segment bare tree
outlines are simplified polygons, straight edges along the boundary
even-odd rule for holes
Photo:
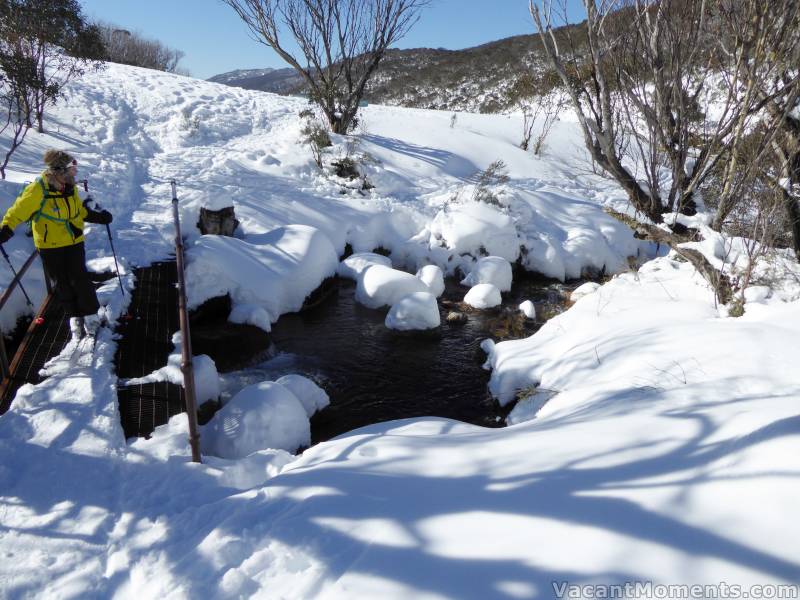
[[[417,21],[420,12],[431,0],[222,0],[233,8],[248,27],[256,40],[270,47],[302,76],[310,92],[310,98],[320,106],[334,133],[346,133],[353,123],[367,83],[375,71],[389,46],[402,38]],[[294,53],[287,46],[284,37],[286,33],[300,49]]]
[[[569,89],[571,104],[576,111],[591,157],[626,190],[634,207],[658,224],[666,211],[693,211],[695,193],[721,160],[726,167],[715,227],[720,229],[736,193],[737,170],[752,166],[739,164],[732,156],[762,114],[768,99],[781,96],[789,88],[770,85],[777,72],[766,58],[771,51],[783,57],[798,10],[797,0],[776,0],[776,4],[753,0],[663,0],[655,3],[644,0],[583,0],[587,18],[584,40],[570,37],[560,46],[552,28],[555,20],[566,20],[566,2],[546,1],[541,9],[531,2],[530,10],[551,64]],[[622,152],[628,139],[628,153]],[[769,147],[769,137],[762,146]]]
[[[123,29],[107,23],[100,23],[98,27],[105,47],[107,60],[112,62],[175,73],[180,73],[179,62],[184,57],[184,52],[169,47],[157,40],[148,39],[138,33]]]
[[[798,261],[800,261],[800,119],[788,115],[781,124],[781,130],[777,139],[773,142],[772,147],[778,164],[771,181],[781,196],[789,228],[791,232],[793,248]]]
[[[516,81],[509,94],[510,98],[522,112],[523,118],[523,136],[520,144],[520,148],[527,151],[532,146],[533,155],[539,156],[543,148],[544,142],[567,102],[566,91],[555,73],[549,71],[540,76],[525,74]],[[534,128],[538,122],[539,127],[534,137]]]
[[[529,7],[550,63],[565,85],[571,104],[577,115],[586,146],[594,162],[618,181],[628,195],[634,207],[655,222],[661,222],[663,209],[658,199],[647,193],[624,163],[618,147],[624,143],[622,133],[618,124],[619,108],[612,84],[608,58],[616,45],[616,40],[609,41],[604,34],[608,16],[611,12],[604,1],[599,9],[593,0],[584,0],[587,17],[583,39],[578,39],[568,30],[562,45],[554,32],[554,25],[568,23],[566,0],[545,0],[541,9],[531,0]]]
[[[13,45],[9,45],[5,40],[0,40],[0,99],[0,133],[10,131],[8,146],[4,148],[5,152],[0,169],[0,178],[5,179],[7,166],[13,153],[21,146],[31,126],[31,115],[33,103],[32,92],[36,78],[36,64],[31,58],[18,51]]]
[[[27,94],[20,100],[32,103],[27,107],[29,119],[35,118],[39,133],[44,132],[43,121],[46,107],[56,102],[66,84],[71,80],[82,75],[89,67],[99,68],[101,64],[97,60],[103,57],[103,48],[98,29],[87,23],[76,0],[1,0],[0,7],[2,18],[2,41],[15,53],[25,57],[35,65],[35,78],[27,82]]]

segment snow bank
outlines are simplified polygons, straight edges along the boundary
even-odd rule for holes
[[[510,291],[512,283],[512,269],[510,264],[506,259],[496,256],[489,256],[478,259],[467,276],[461,282],[462,285],[473,286],[480,284],[488,283],[493,285],[498,288],[501,292]]]
[[[601,287],[599,283],[593,282],[586,282],[578,287],[570,293],[569,298],[571,302],[577,302],[578,300],[595,292]]]
[[[349,240],[354,250],[359,253],[368,252],[380,247],[392,250],[400,248],[418,233],[424,224],[405,208],[399,206],[390,212],[380,213],[369,219],[366,223],[355,226],[349,233]]]
[[[370,252],[364,252],[362,253],[356,253],[343,260],[337,268],[338,275],[351,279],[357,280],[363,271],[369,267],[376,265],[380,265],[391,268],[392,266],[391,260],[387,257],[382,255]]]
[[[484,283],[473,286],[467,293],[464,298],[465,303],[475,308],[484,309],[495,307],[502,303],[502,299],[500,291],[496,286],[488,283]]]
[[[416,276],[424,282],[429,287],[432,294],[437,298],[441,296],[445,289],[444,275],[442,269],[435,265],[426,265],[417,271]]]
[[[408,273],[380,265],[376,265],[368,268],[358,277],[355,297],[358,302],[370,308],[379,308],[386,305],[391,306],[407,295],[417,292],[430,292],[429,287],[417,277]]]
[[[605,213],[592,203],[577,198],[552,185],[525,198],[526,206],[519,206],[526,216],[518,221],[521,241],[525,248],[521,263],[526,269],[560,280],[579,278],[585,274],[595,275],[601,272],[611,275],[628,269],[628,256],[655,255],[656,249],[655,245],[635,239],[631,228]]]
[[[273,322],[282,314],[299,310],[307,296],[327,278],[335,273],[339,262],[335,249],[325,234],[314,228],[302,225],[288,225],[267,233],[248,237],[247,241],[221,236],[204,235],[188,250],[186,275],[188,303],[191,310],[210,298],[230,294],[235,306],[241,304],[261,307]],[[261,318],[250,319],[255,324],[262,325]]]
[[[254,452],[267,449],[281,449],[292,453],[299,448],[310,444],[310,425],[307,413],[301,401],[285,386],[275,382],[262,382],[244,388],[222,407],[207,425],[202,428],[201,439],[203,452],[223,458],[233,459],[246,457]]]
[[[434,328],[440,326],[440,316],[436,298],[431,292],[416,292],[402,298],[392,306],[385,320],[386,327],[390,329],[405,330],[422,330]]]
[[[484,251],[512,262],[516,261],[520,254],[520,242],[513,219],[500,209],[481,202],[468,202],[463,204],[452,204],[439,211],[429,226],[431,237],[430,242],[431,246],[443,246],[451,250],[453,254],[463,254],[468,253],[477,257]]]

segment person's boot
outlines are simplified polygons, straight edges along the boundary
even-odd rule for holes
[[[100,317],[95,314],[84,317],[83,324],[87,336],[91,337],[95,336],[100,325]]]
[[[71,317],[69,320],[69,326],[71,333],[71,337],[73,341],[79,341],[83,337],[84,333],[84,319],[81,317]]]

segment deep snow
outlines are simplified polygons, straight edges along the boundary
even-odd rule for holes
[[[485,345],[493,393],[505,404],[524,391],[504,430],[485,429],[435,418],[379,423],[311,448],[298,457],[266,447],[238,460],[206,456],[203,466],[189,463],[185,416],[177,416],[150,439],[125,444],[117,414],[113,334],[102,329],[91,365],[56,363],[42,385],[22,387],[10,411],[0,419],[0,596],[11,598],[526,598],[554,596],[553,583],[600,584],[632,582],[749,585],[800,581],[800,525],[794,516],[800,500],[797,340],[800,333],[800,276],[792,261],[775,261],[760,272],[773,286],[752,285],[744,318],[729,318],[701,278],[686,264],[664,256],[628,272],[628,256],[652,257],[654,252],[601,208],[626,209],[623,193],[589,173],[578,132],[568,118],[556,125],[542,160],[516,148],[522,123],[514,116],[461,114],[452,129],[449,113],[373,106],[364,109],[357,151],[369,153],[367,175],[376,187],[365,196],[317,170],[299,139],[301,101],[113,64],[75,83],[46,123],[48,135],[30,134],[0,191],[7,207],[23,182],[36,176],[42,150],[53,145],[74,152],[97,200],[110,209],[126,287],[134,287],[130,267],[168,256],[172,239],[168,181],[177,179],[195,303],[223,289],[233,296],[237,318],[265,327],[303,300],[304,294],[337,269],[357,279],[389,267],[364,260],[342,268],[335,259],[348,242],[355,251],[390,250],[392,266],[413,271],[432,263],[448,273],[470,274],[479,250],[556,277],[577,277],[585,267],[621,274],[588,293],[529,339]],[[233,203],[242,225],[239,239],[202,238],[194,227],[200,206],[221,207]],[[470,202],[475,174],[500,157],[508,166],[510,182],[496,193],[504,208]],[[91,267],[104,271],[112,264],[102,229],[90,228],[87,244]],[[126,308],[113,279],[99,291],[112,323]],[[708,232],[702,250],[731,259],[731,248]],[[6,331],[26,307],[17,295],[0,320]],[[18,265],[32,246],[19,234],[7,246]],[[40,269],[25,280],[37,303],[44,293]],[[300,423],[304,406],[297,402],[291,422]],[[338,138],[333,154],[347,151]]]

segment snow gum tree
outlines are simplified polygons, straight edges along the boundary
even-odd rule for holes
[[[256,40],[270,47],[302,76],[309,91],[310,99],[319,105],[334,133],[345,134],[353,124],[367,83],[374,73],[388,48],[404,36],[417,21],[420,12],[431,0],[222,0],[233,8],[248,27]]]
[[[97,60],[103,58],[104,51],[98,28],[88,23],[84,17],[77,0],[0,0],[0,40],[4,54],[21,57],[35,66],[32,75],[26,71],[25,94],[19,101],[28,104],[28,118],[35,118],[39,132],[44,132],[43,121],[46,107],[58,99],[65,85],[71,80],[82,75],[88,68],[100,66]]]
[[[786,97],[793,94],[797,84],[797,67],[789,68],[787,58],[796,51],[799,7],[796,0],[657,0],[583,0],[587,27],[561,41],[554,33],[553,23],[566,23],[566,1],[546,0],[540,6],[531,2],[529,8],[549,61],[566,86],[592,159],[625,189],[634,207],[656,224],[662,222],[664,212],[693,212],[696,193],[713,173],[722,178],[713,227],[721,229],[739,196],[736,183],[744,180],[741,170],[758,168],[758,163],[741,164],[738,150],[757,123],[768,119],[783,124],[787,116]],[[770,147],[778,127],[764,129],[763,149]],[[771,101],[776,106],[770,115],[765,108]]]

